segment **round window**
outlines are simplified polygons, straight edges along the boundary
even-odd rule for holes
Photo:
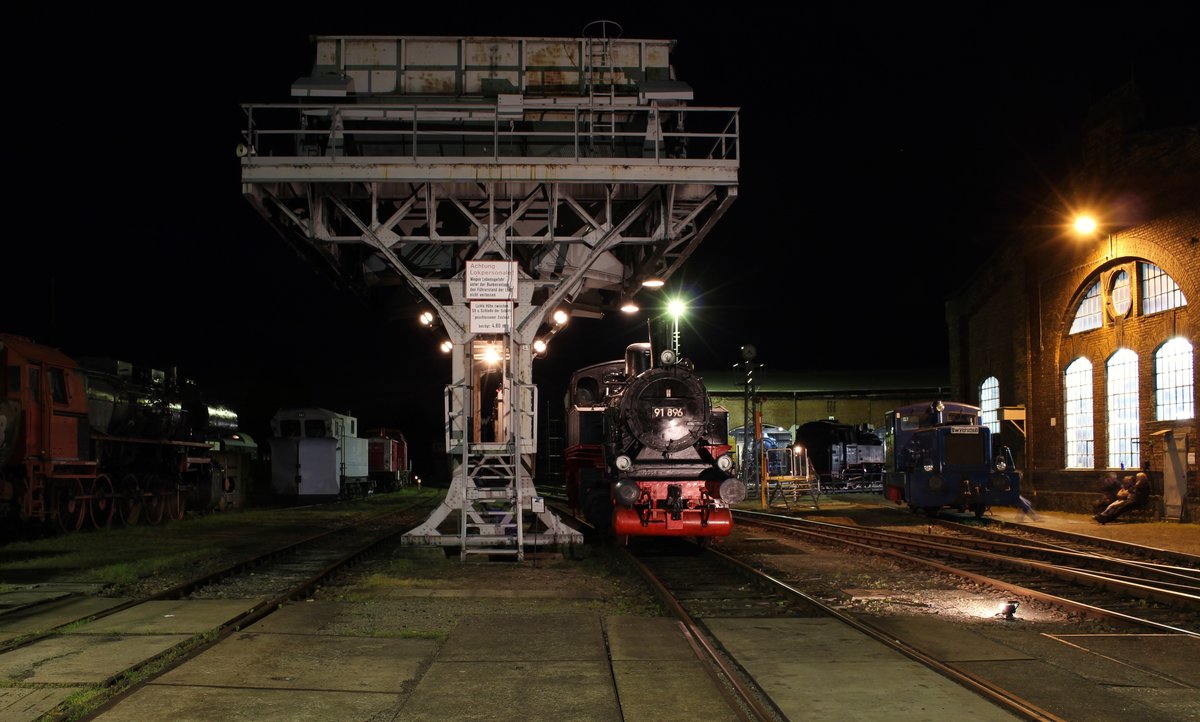
[[[1117,316],[1123,316],[1127,314],[1131,307],[1131,299],[1130,276],[1124,269],[1113,274],[1111,281],[1110,292],[1110,297],[1113,310]]]

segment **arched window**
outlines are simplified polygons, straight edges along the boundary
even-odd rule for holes
[[[1101,306],[1100,283],[1099,280],[1088,289],[1080,303],[1068,334],[1073,334],[1101,327]]]
[[[1155,369],[1156,419],[1161,420],[1174,420],[1195,418],[1195,409],[1193,379],[1193,346],[1184,338],[1178,337],[1165,342],[1155,353],[1154,359]]]
[[[999,381],[994,377],[989,377],[982,382],[979,392],[981,424],[987,426],[991,431],[993,435],[999,433],[1000,425],[998,414],[999,402]]]
[[[1064,377],[1065,405],[1064,421],[1066,444],[1066,468],[1094,469],[1094,436],[1093,413],[1092,365],[1086,358],[1078,358],[1067,367]]]
[[[1177,283],[1172,278],[1156,265],[1146,262],[1139,262],[1139,271],[1141,283],[1142,314],[1147,315],[1187,305],[1187,301]]]
[[[1123,465],[1127,469],[1140,468],[1138,390],[1138,357],[1131,349],[1119,349],[1109,359],[1106,366],[1107,375],[1108,423],[1108,466],[1112,469]]]

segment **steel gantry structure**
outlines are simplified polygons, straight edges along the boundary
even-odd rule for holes
[[[440,508],[404,538],[411,543],[459,545],[463,554],[508,552],[521,557],[530,530],[542,544],[579,542],[580,536],[540,504],[531,476],[537,440],[537,390],[532,378],[533,345],[556,309],[596,318],[639,292],[643,279],[670,277],[699,245],[737,197],[739,130],[737,109],[691,106],[692,88],[676,79],[668,58],[675,41],[620,39],[603,20],[576,38],[484,37],[316,36],[313,73],[292,83],[293,104],[245,104],[246,129],[239,149],[243,195],[288,242],[342,283],[360,291],[406,283],[436,315],[452,346],[451,382],[445,391],[445,442],[451,465],[451,486]],[[442,523],[458,512],[458,534],[447,531]]]

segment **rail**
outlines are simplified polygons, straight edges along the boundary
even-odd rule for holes
[[[473,161],[490,160],[541,159],[547,162],[583,162],[616,158],[635,164],[737,164],[740,154],[740,121],[737,107],[596,105],[559,99],[528,100],[515,113],[498,104],[480,103],[432,104],[242,104],[246,122],[239,154],[250,164],[257,157],[377,157]],[[601,131],[596,116],[606,116]]]

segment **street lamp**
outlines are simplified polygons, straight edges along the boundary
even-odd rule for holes
[[[673,320],[672,335],[672,348],[675,352],[677,359],[680,355],[680,343],[679,318],[684,315],[686,308],[686,304],[680,299],[676,298],[669,301],[668,306],[668,311]]]
[[[1072,226],[1076,236],[1082,239],[1088,239],[1096,237],[1100,229],[1100,224],[1095,217],[1087,213],[1081,213],[1074,218]],[[1109,253],[1108,258],[1111,259],[1115,257],[1115,238],[1113,234],[1106,231],[1104,233],[1107,240],[1109,248]]]

